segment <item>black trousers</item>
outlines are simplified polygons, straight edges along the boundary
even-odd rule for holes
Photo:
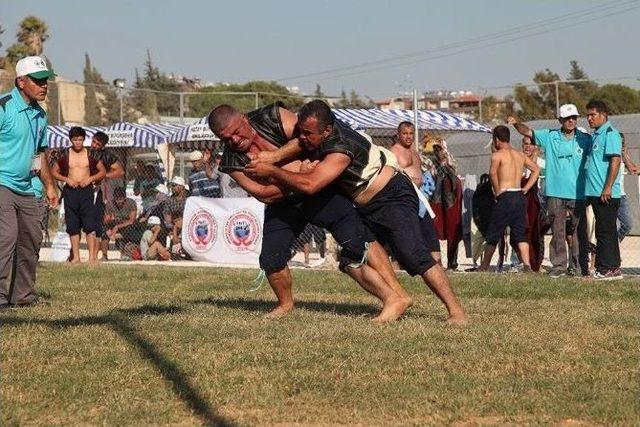
[[[617,214],[620,204],[620,198],[616,198],[612,199],[606,204],[601,201],[599,197],[587,197],[587,203],[592,206],[595,219],[596,255],[596,270],[603,272],[609,269],[619,268],[621,264],[619,242],[617,232]]]

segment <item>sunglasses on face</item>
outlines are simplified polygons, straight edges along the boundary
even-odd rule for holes
[[[43,78],[39,79],[29,76],[28,77],[35,85],[39,86],[43,86],[47,85],[48,81],[48,78]]]

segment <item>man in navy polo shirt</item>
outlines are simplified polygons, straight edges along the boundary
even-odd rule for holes
[[[587,119],[594,132],[592,136],[592,146],[586,162],[586,179],[585,192],[588,204],[592,206],[595,219],[596,255],[596,271],[593,278],[600,280],[617,280],[623,278],[619,268],[621,263],[616,221],[621,198],[621,188],[618,176],[621,162],[622,146],[622,139],[619,133],[608,120],[608,107],[603,101],[593,100],[587,104]]]
[[[577,232],[579,220],[584,217],[585,207],[585,162],[591,143],[590,135],[577,129],[578,110],[574,104],[566,104],[561,106],[558,112],[558,119],[561,125],[561,129],[538,129],[534,131],[526,125],[519,122],[513,117],[509,117],[507,121],[514,126],[519,133],[532,138],[536,145],[540,146],[544,152],[545,166],[545,193],[547,200],[547,207],[552,225],[552,237],[550,246],[549,257],[552,264],[552,269],[549,274],[551,278],[559,278],[567,273],[571,275],[575,274],[572,261],[568,264],[572,267],[567,269],[568,263],[566,237],[567,214],[569,215],[571,228],[574,232],[573,242],[578,242]],[[569,249],[569,257],[576,258],[578,254],[578,245],[574,244]]]
[[[0,95],[0,272],[6,271],[15,254],[17,267],[9,286],[5,283],[0,283],[0,308],[6,308],[12,305],[31,305],[37,303],[37,294],[34,287],[39,247],[42,239],[41,220],[41,212],[33,185],[33,179],[38,173],[44,185],[48,202],[53,208],[58,202],[58,196],[44,151],[47,147],[46,133],[47,119],[45,112],[37,102],[45,100],[48,88],[48,79],[56,74],[48,69],[44,60],[36,55],[19,60],[16,66],[15,88],[9,93]]]

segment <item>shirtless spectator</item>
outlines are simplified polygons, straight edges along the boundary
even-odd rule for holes
[[[89,251],[89,264],[97,263],[96,232],[99,227],[98,221],[100,221],[96,212],[94,194],[94,183],[103,179],[106,175],[106,170],[102,162],[93,157],[92,152],[83,146],[86,135],[85,129],[78,127],[72,127],[69,132],[69,136],[72,146],[64,152],[52,169],[52,174],[55,179],[65,183],[62,193],[64,201],[66,229],[70,237],[72,249],[71,263],[77,264],[81,262],[79,252],[81,231],[84,230]]]
[[[137,207],[134,200],[126,197],[126,193],[123,187],[114,188],[113,201],[107,205],[105,214],[104,225],[109,240],[120,240],[122,237],[120,231],[124,228],[134,223],[137,215]]]
[[[510,237],[512,246],[517,246],[520,258],[524,265],[523,272],[531,272],[531,266],[529,256],[529,249],[525,233],[526,229],[526,205],[524,196],[538,180],[540,167],[521,152],[514,149],[510,143],[510,130],[505,126],[500,125],[493,129],[493,146],[495,150],[492,155],[489,175],[496,199],[496,203],[493,208],[487,231],[485,251],[481,266],[477,271],[487,271],[496,246],[503,235],[506,227],[510,226]],[[525,186],[521,188],[521,178],[525,167],[531,172]]]
[[[398,125],[396,138],[390,150],[394,153],[397,159],[399,167],[408,175],[417,187],[421,187],[423,183],[420,157],[414,144],[415,132],[415,128],[413,124],[407,121],[403,121]]]

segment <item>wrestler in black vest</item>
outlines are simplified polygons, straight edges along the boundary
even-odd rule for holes
[[[363,191],[378,174],[386,164],[387,160],[383,152],[375,145],[370,142],[365,137],[336,118],[331,135],[316,149],[308,154],[311,160],[321,160],[329,154],[334,153],[345,154],[351,158],[351,162],[342,174],[334,181],[337,187],[350,198],[354,198]]]
[[[274,145],[278,148],[286,144],[289,140],[285,133],[280,116],[280,108],[285,108],[282,102],[278,101],[256,110],[247,113],[248,120],[252,128],[263,138]],[[220,172],[229,173],[236,171],[242,171],[250,161],[249,157],[244,153],[228,148],[225,145],[219,168]]]

